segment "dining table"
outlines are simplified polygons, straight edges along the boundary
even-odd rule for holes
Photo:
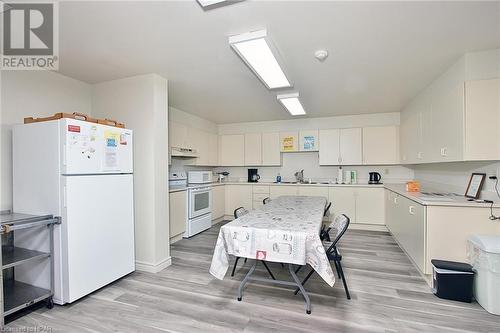
[[[243,291],[247,282],[251,280],[289,286],[298,287],[304,298],[306,313],[311,314],[311,305],[310,298],[296,274],[296,267],[309,264],[329,286],[333,286],[335,282],[335,277],[320,237],[324,212],[327,201],[325,197],[317,196],[279,196],[261,207],[250,211],[246,214],[224,225],[220,229],[215,247],[210,269],[210,273],[215,277],[222,280],[226,274],[229,267],[229,255],[245,258],[255,259],[252,266],[242,280],[238,289],[238,301],[242,300]],[[288,268],[292,281],[268,279],[254,275],[258,261],[273,262],[288,264]]]

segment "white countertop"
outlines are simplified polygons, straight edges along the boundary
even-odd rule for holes
[[[385,188],[389,190],[405,197],[422,205],[429,206],[441,206],[464,207],[470,207],[489,208],[492,204],[474,201],[469,201],[469,198],[462,195],[451,193],[444,193],[443,191],[423,189],[424,193],[420,192],[406,192],[406,184],[385,184]],[[500,202],[493,203],[493,208],[500,208]],[[442,192],[446,195],[431,195],[427,193],[440,193]]]
[[[185,186],[170,186],[169,191],[170,193],[175,192],[184,191],[193,188],[197,188],[207,186],[235,185],[260,185],[267,186],[271,185],[276,186],[306,186],[329,187],[379,187],[383,188],[385,186],[382,184],[369,184],[365,183],[361,184],[346,184],[324,183],[311,183],[313,184],[305,183],[287,183],[265,182],[248,182],[228,181],[223,183],[216,182],[204,184],[189,184]]]
[[[168,189],[170,193],[184,191],[193,188],[208,186],[237,185],[258,185],[267,186],[271,185],[276,186],[300,186],[323,187],[357,187],[384,188],[403,196],[422,205],[429,206],[469,207],[489,208],[491,204],[482,202],[470,201],[465,196],[456,194],[438,195],[431,195],[419,192],[406,192],[406,184],[369,184],[365,183],[353,184],[317,183],[313,184],[305,183],[286,183],[258,182],[228,181],[223,183],[215,182],[207,184],[189,184],[186,186],[172,186]],[[423,192],[435,193],[439,193],[444,191],[423,189]],[[495,208],[500,208],[500,202],[495,202],[493,206]]]

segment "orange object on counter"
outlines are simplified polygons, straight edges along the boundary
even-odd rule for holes
[[[420,183],[417,181],[408,181],[406,184],[406,191],[409,192],[419,192],[420,190]]]

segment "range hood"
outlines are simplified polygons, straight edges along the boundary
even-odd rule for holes
[[[195,149],[178,147],[171,147],[171,157],[193,158],[199,157],[198,156],[198,154],[196,150]]]

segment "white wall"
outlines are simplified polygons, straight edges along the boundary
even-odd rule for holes
[[[468,82],[470,80],[489,79],[496,78],[500,77],[500,49],[494,49],[480,52],[468,53],[464,55],[465,61],[465,78]]]
[[[257,168],[262,181],[275,181],[278,173],[282,176],[282,181],[295,181],[294,173],[304,168],[304,177],[307,181],[310,177],[314,181],[320,182],[327,181],[335,181],[338,174],[338,167],[334,166],[319,166],[318,157],[318,152],[300,152],[296,153],[282,153],[282,166],[278,167],[219,167],[215,169],[217,172],[226,171],[230,172],[229,180],[238,181],[247,181],[247,168]],[[388,183],[401,183],[413,178],[413,172],[411,169],[401,166],[343,166],[344,172],[348,170],[355,170],[358,174],[358,183],[368,183],[368,172],[374,171],[379,172],[382,176],[382,181]]]
[[[487,177],[491,175],[496,175],[500,176],[500,162],[496,161],[490,161],[488,162],[461,162],[445,163],[425,164],[412,166],[415,172],[415,179],[421,181],[422,185],[427,188],[453,192],[460,194],[464,194],[468,184],[471,173],[486,173]],[[498,201],[500,200],[495,191],[495,181],[486,178],[480,198]]]
[[[188,126],[208,132],[218,134],[218,129],[217,124],[208,120],[175,108],[169,106],[169,121],[176,122]]]
[[[1,127],[0,144],[0,185],[1,191],[0,196],[0,210],[12,209],[12,164],[11,129],[13,124],[23,123],[24,117],[39,117],[50,116],[58,112],[70,113],[74,112],[91,113],[91,85],[50,71],[1,71],[1,102],[0,123]]]
[[[382,113],[378,114],[308,118],[274,121],[239,123],[218,125],[219,134],[236,134],[258,132],[296,131],[310,129],[320,129],[399,125],[399,113]],[[284,182],[294,180],[294,173],[299,170],[304,169],[304,175],[306,179],[311,178],[315,181],[329,181],[337,179],[338,167],[334,166],[319,166],[318,152],[307,152],[303,153],[282,153],[282,167],[257,167],[262,181],[274,181],[279,172]],[[348,166],[343,170],[356,170],[358,174],[358,179],[360,183],[368,181],[368,172],[373,171],[379,172],[383,177],[383,181],[393,183],[406,181],[413,178],[413,170],[400,166]],[[237,180],[247,180],[247,167],[221,167],[214,170],[219,171],[230,171],[230,179]]]
[[[148,74],[96,84],[93,88],[92,107],[94,117],[111,117],[124,122],[126,127],[134,130],[134,180],[136,259],[138,269],[156,272],[167,266],[170,262],[169,244],[168,173],[168,105],[167,80],[155,74]]]

